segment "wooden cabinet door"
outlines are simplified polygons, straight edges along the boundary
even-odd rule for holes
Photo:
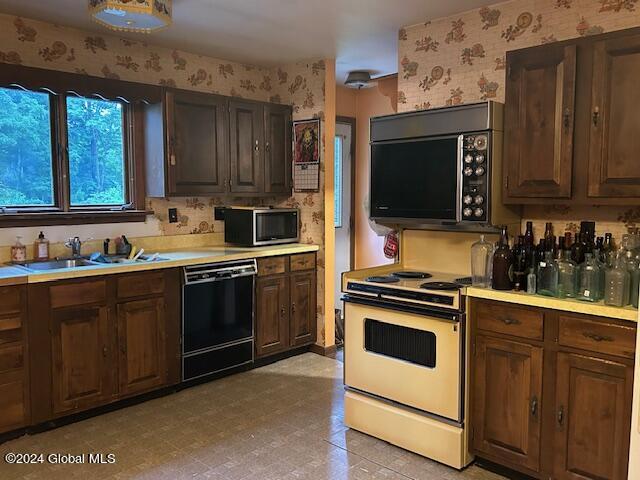
[[[505,169],[505,200],[517,202],[517,198],[570,198],[572,190],[572,167],[576,64],[576,47],[572,45],[562,47],[544,46],[507,54],[507,69],[505,115]]]
[[[163,385],[166,381],[165,323],[164,298],[152,298],[119,304],[117,308],[118,315],[117,326],[118,332],[119,366],[119,395],[127,395],[146,390]]]
[[[541,404],[543,357],[542,348],[506,340],[477,335],[474,356],[475,371],[473,387],[472,423],[473,435],[472,444],[475,451],[480,454],[487,454],[493,461],[504,461],[508,464],[522,466],[534,471],[539,471],[540,465]]]
[[[264,126],[263,121],[263,106],[258,103],[234,100],[230,102],[230,166],[231,170],[230,181],[230,191],[234,193],[258,193],[263,191],[264,168],[263,161]]]
[[[627,472],[631,418],[631,411],[633,376],[633,368],[620,363],[567,353],[559,353],[557,366],[556,411],[555,478],[561,480],[565,479],[578,480],[592,479],[609,480],[623,480],[627,478]]]
[[[282,193],[291,194],[292,163],[291,165],[292,152],[291,131],[291,110],[288,105],[264,105],[265,144],[264,169],[265,193]]]
[[[229,163],[228,152],[228,99],[215,95],[177,91],[167,91],[168,173],[169,193],[174,195],[187,194],[203,194],[224,193],[227,188],[228,167]]]
[[[111,352],[113,343],[107,306],[96,307],[86,306],[51,311],[51,320],[53,412],[55,414],[97,406],[105,402],[113,394],[112,375],[113,369]]]
[[[589,155],[588,196],[593,197],[640,197],[640,117],[637,112],[640,101],[640,90],[637,83],[640,78],[640,35],[635,35],[601,41],[594,44],[593,85],[592,89],[591,124]]]
[[[257,278],[256,286],[256,355],[260,357],[283,351],[289,347],[289,291],[288,278],[284,276]]]
[[[290,276],[290,302],[291,313],[290,328],[290,342],[291,346],[296,346],[308,344],[315,342],[317,334],[316,327],[316,270],[298,273],[295,273]]]

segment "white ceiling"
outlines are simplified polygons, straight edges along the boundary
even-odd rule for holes
[[[485,0],[216,0],[174,0],[174,25],[154,35],[149,39],[150,43],[234,61],[266,66],[322,57],[331,58],[335,56],[337,63],[337,81],[342,84],[348,71],[359,69],[370,70],[375,77],[397,72],[397,32],[400,27],[472,9],[492,2]],[[0,12],[14,14],[94,31],[104,30],[88,18],[85,0],[0,0]]]

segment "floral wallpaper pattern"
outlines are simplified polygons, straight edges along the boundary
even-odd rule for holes
[[[505,57],[506,51],[578,37],[640,26],[640,0],[514,0],[485,7],[403,28],[399,32],[398,108],[399,112],[434,108],[493,99],[504,103]],[[573,208],[555,206],[551,207],[528,207],[524,208],[523,223],[533,219],[536,232],[543,232],[545,221],[553,221],[556,235],[578,228],[580,219],[597,221],[598,236],[611,231],[618,239],[631,228],[640,227],[640,209],[623,207]]]
[[[325,65],[323,59],[269,68],[247,65],[155,46],[145,42],[120,38],[109,33],[98,34],[29,19],[0,14],[0,62],[52,69],[89,75],[179,88],[293,105],[293,119],[323,118]],[[320,193],[295,194],[289,199],[228,199],[201,197],[195,198],[147,199],[147,207],[155,212],[163,235],[172,235],[223,232],[224,223],[213,220],[213,210],[216,205],[269,205],[298,207],[301,211],[301,242],[320,245],[321,249],[318,253],[318,343],[324,344],[324,313],[322,308],[324,284],[324,226],[323,181],[322,176]],[[178,208],[179,223],[168,223],[167,208]],[[321,155],[321,171],[324,171],[324,159]]]

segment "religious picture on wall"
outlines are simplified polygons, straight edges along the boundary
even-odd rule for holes
[[[318,191],[319,187],[321,139],[320,134],[320,119],[311,119],[309,120],[297,121],[293,123],[293,162],[294,190],[297,192],[303,192]]]

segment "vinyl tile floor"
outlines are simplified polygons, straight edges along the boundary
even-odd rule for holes
[[[343,421],[342,362],[307,352],[271,365],[204,384],[170,395],[35,435],[22,437],[0,445],[0,479],[65,479],[154,479],[277,480],[313,479],[340,480],[344,479],[491,480],[503,478],[472,465],[460,472],[345,427]],[[49,454],[86,454],[90,453],[113,454],[114,464],[90,464],[86,455],[82,464],[48,463]],[[42,463],[8,465],[3,459],[6,453],[32,453],[45,455]]]

